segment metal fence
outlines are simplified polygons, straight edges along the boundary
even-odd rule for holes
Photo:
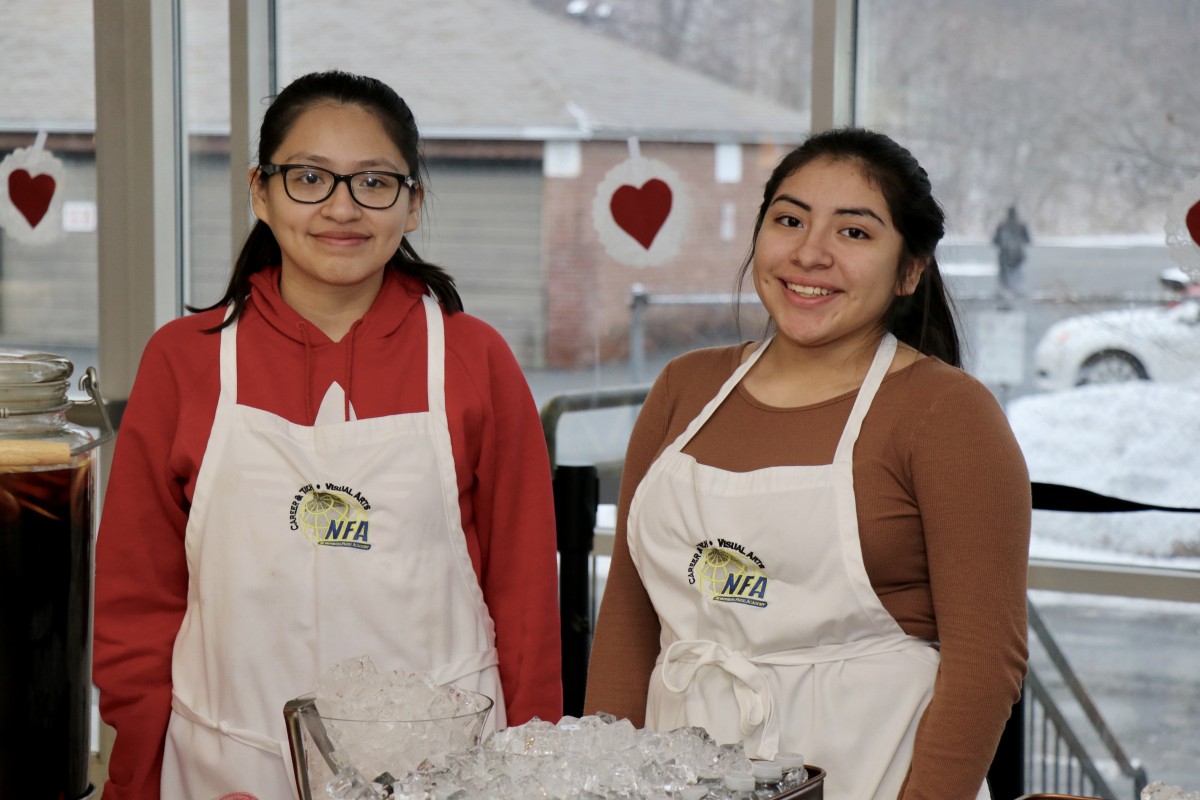
[[[1046,652],[1057,676],[1067,688],[1069,697],[1079,708],[1090,729],[1091,738],[1099,742],[1105,758],[1115,764],[1128,787],[1124,792],[1114,788],[1112,776],[1105,777],[1098,764],[1099,757],[1084,741],[1082,733],[1073,728],[1061,704],[1043,681],[1037,670],[1031,667],[1025,680],[1024,727],[1024,781],[1026,791],[1049,792],[1084,795],[1108,800],[1139,799],[1142,790],[1147,784],[1147,773],[1142,765],[1128,756],[1107,724],[1096,705],[1056,642],[1034,604],[1028,604],[1030,631]]]

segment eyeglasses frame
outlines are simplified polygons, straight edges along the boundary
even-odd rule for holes
[[[265,163],[259,165],[258,169],[268,176],[279,174],[284,176],[283,187],[288,198],[294,202],[310,205],[324,203],[332,197],[339,183],[345,182],[352,200],[361,207],[371,210],[386,210],[395,206],[399,199],[402,188],[414,189],[418,184],[412,176],[384,170],[366,170],[349,174],[340,174],[326,168],[313,165],[299,164],[283,164]],[[401,183],[394,200],[386,206],[370,206],[357,199],[352,187],[351,179],[361,175],[384,175],[400,179]],[[302,169],[319,170],[330,174],[334,178],[327,196],[317,200],[301,200],[294,197],[289,190],[286,179],[286,173],[293,169]]]

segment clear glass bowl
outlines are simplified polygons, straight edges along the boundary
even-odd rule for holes
[[[384,783],[418,770],[432,770],[445,766],[448,756],[479,744],[485,721],[494,704],[491,697],[448,685],[446,690],[454,695],[463,710],[450,716],[418,719],[347,719],[321,714],[313,695],[289,701],[284,710],[298,783],[303,797],[324,798],[323,787],[339,773],[351,767],[369,781]]]

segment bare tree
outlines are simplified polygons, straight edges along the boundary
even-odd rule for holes
[[[1200,170],[1200,86],[1194,78],[1200,71],[1200,4],[1192,0],[1054,0],[1009,0],[985,4],[974,0],[862,0],[860,8],[860,68],[858,88],[866,114],[860,123],[890,132],[910,147],[927,166],[958,235],[984,236],[1007,205],[1017,201],[1038,230],[1060,233],[1124,233],[1160,230],[1166,202]],[[812,4],[793,0],[592,0],[579,19],[605,35],[615,37],[720,81],[802,111],[809,107]],[[564,13],[569,0],[527,0],[551,13]]]
[[[766,97],[799,111],[808,108],[811,36],[811,6],[796,0],[591,0],[574,4],[567,0],[527,0],[533,5],[554,14],[571,16],[598,33],[612,37],[746,92]]]

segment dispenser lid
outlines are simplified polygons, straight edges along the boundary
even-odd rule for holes
[[[72,362],[65,357],[49,353],[13,350],[0,350],[0,384],[33,384],[69,380],[73,367]]]
[[[68,394],[73,363],[64,357],[54,354],[13,350],[0,350],[0,418],[16,415],[35,414],[62,410],[69,407]]]

